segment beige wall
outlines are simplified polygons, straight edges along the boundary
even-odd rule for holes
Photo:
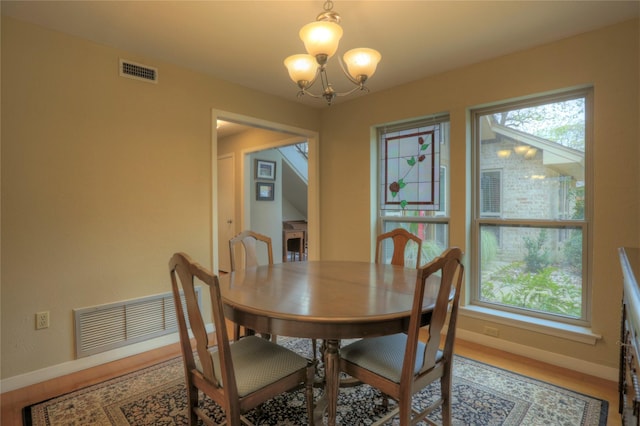
[[[318,131],[319,115],[317,110],[233,85],[169,64],[102,46],[2,17],[2,231],[1,378],[5,378],[74,360],[72,309],[171,291],[167,262],[174,251],[185,251],[204,265],[211,267],[212,199],[212,108]],[[119,57],[159,68],[158,85],[118,77]],[[50,310],[51,328],[35,331],[34,313]]]
[[[321,111],[249,90],[174,66],[2,18],[2,350],[2,379],[73,360],[72,309],[169,291],[167,261],[174,250],[186,251],[203,264],[210,265],[212,220],[211,149],[211,108],[320,132],[320,257],[328,259],[370,260],[373,224],[365,219],[372,216],[371,160],[375,153],[369,129],[377,124],[444,111],[451,113],[451,242],[467,250],[467,108],[477,105],[585,84],[595,86],[594,252],[593,267],[594,329],[605,337],[594,347],[506,328],[500,336],[515,342],[613,367],[617,364],[617,341],[621,276],[615,251],[619,245],[640,245],[638,87],[638,20],[429,78],[388,91],[371,94]],[[155,85],[117,77],[118,57],[158,67],[160,83]],[[34,331],[34,312],[51,310],[51,328]],[[462,317],[461,328],[480,332],[483,322]]]
[[[371,148],[370,127],[382,123],[446,111],[451,114],[451,210],[450,243],[468,250],[467,234],[469,218],[467,209],[469,197],[468,136],[468,109],[479,105],[584,85],[593,85],[595,106],[593,192],[595,209],[592,222],[593,308],[592,324],[594,332],[602,334],[603,339],[594,346],[503,326],[500,336],[513,342],[611,367],[617,367],[621,288],[621,273],[616,250],[621,246],[640,246],[639,148],[640,138],[638,130],[639,44],[640,37],[637,20],[428,78],[383,92],[375,93],[346,104],[333,106],[323,113],[321,136],[321,163],[324,169],[331,168],[331,173],[322,173],[321,216],[322,258],[367,260],[371,254],[367,245],[344,244],[344,241],[369,241],[372,237],[370,224],[360,219],[370,214],[374,192],[365,190],[370,186],[371,163],[366,160]],[[461,329],[481,333],[484,321],[462,317],[459,323]]]

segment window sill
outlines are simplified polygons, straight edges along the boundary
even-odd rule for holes
[[[460,307],[459,314],[466,317],[490,321],[496,323],[565,339],[587,344],[594,345],[598,340],[602,339],[602,335],[594,333],[589,327],[568,324],[506,312],[479,306],[470,305]]]

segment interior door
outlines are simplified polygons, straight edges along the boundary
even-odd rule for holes
[[[229,240],[236,234],[235,223],[235,207],[234,187],[235,183],[234,166],[234,158],[233,154],[218,157],[217,163],[218,183],[218,257],[219,270],[227,272],[230,270]]]

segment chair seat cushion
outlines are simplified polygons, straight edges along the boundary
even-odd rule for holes
[[[340,349],[340,357],[352,363],[371,371],[396,383],[400,383],[400,380],[404,357],[407,339],[407,335],[402,333],[392,335],[361,339]],[[425,344],[419,341],[418,344],[414,373],[417,373],[422,366],[424,354]],[[440,359],[442,355],[439,350],[436,359]]]
[[[247,336],[230,345],[238,391],[239,396],[243,397],[307,366],[308,360],[292,351],[277,344],[256,336]],[[220,371],[220,360],[214,347],[211,352],[217,378],[221,378]]]

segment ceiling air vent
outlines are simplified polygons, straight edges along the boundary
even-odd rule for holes
[[[158,75],[157,68],[151,67],[144,65],[135,63],[131,61],[120,59],[120,76],[148,82],[157,83]]]

